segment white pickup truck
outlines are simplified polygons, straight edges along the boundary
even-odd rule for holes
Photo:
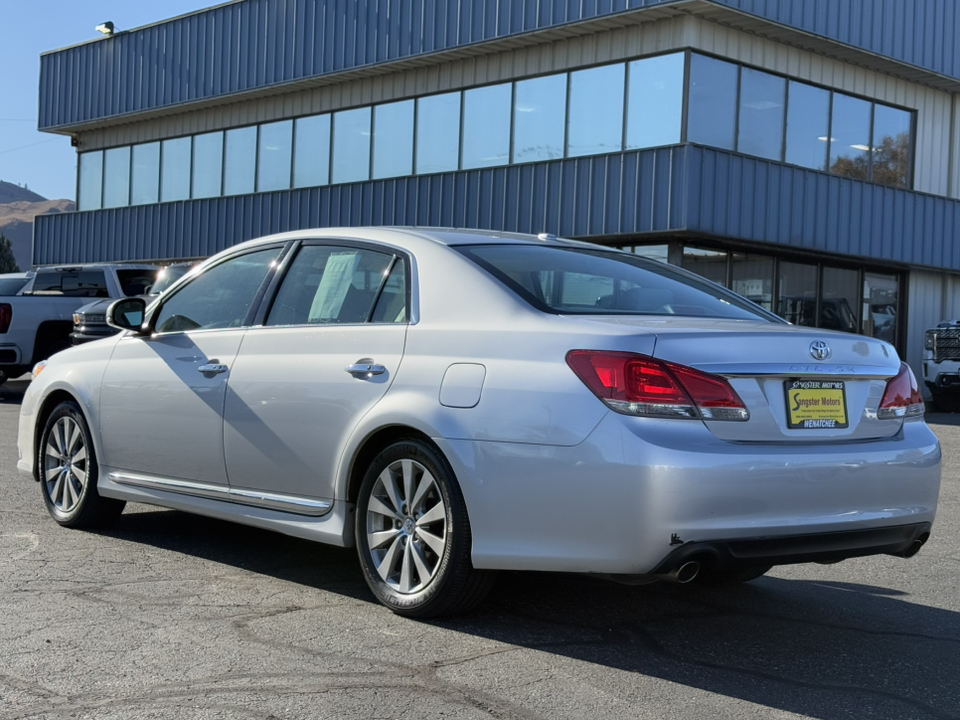
[[[38,361],[70,346],[70,334],[73,328],[73,311],[95,298],[117,298],[140,294],[153,283],[157,270],[157,266],[145,264],[84,264],[86,265],[40,267],[16,296],[0,297],[0,382],[23,375]]]
[[[940,322],[936,328],[927,329],[925,336],[923,358],[923,377],[926,387],[930,391],[933,402],[941,410],[960,410],[960,320]]]

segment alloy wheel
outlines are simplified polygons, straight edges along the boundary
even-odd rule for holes
[[[82,498],[88,477],[88,456],[84,433],[79,424],[71,417],[66,415],[59,418],[48,433],[44,450],[43,477],[48,497],[55,508],[63,513],[68,513],[75,509]]]

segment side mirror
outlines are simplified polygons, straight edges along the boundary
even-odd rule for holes
[[[130,330],[141,334],[145,316],[146,303],[143,299],[135,297],[119,299],[112,303],[107,310],[106,319],[107,324],[121,330]]]

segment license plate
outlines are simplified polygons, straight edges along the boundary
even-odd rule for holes
[[[829,380],[799,379],[795,378],[785,381],[788,427],[792,429],[832,429],[848,427],[844,381]]]

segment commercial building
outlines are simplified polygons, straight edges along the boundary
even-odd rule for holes
[[[34,242],[35,263],[175,259],[204,256],[253,236],[302,227],[370,224],[455,226],[552,233],[617,246],[693,269],[797,323],[860,332],[890,340],[919,369],[924,327],[960,313],[960,177],[958,97],[960,90],[960,8],[951,0],[241,0],[41,56],[40,128],[72,136],[79,152],[78,212],[37,218]]]

